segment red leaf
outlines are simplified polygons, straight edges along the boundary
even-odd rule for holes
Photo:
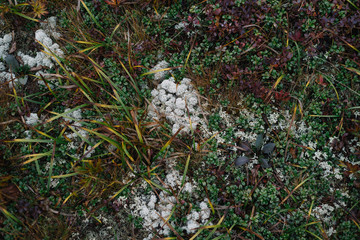
[[[220,14],[221,12],[221,8],[219,8],[215,10],[214,13],[216,16]]]
[[[328,83],[324,82],[323,76],[321,75],[320,75],[318,80],[318,84],[325,87],[328,85],[326,84]]]

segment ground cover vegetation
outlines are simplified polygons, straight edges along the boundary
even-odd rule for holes
[[[358,239],[360,234],[359,190],[360,186],[360,100],[360,1],[297,1],[189,0],[167,1],[163,0],[141,1],[113,0],[37,0],[2,0],[0,4],[1,17],[0,135],[0,234],[3,239],[278,239]],[[164,107],[171,98],[175,107],[179,105],[174,98],[159,96],[166,89],[176,95],[177,88],[170,90],[170,84],[181,86],[185,78],[197,91],[196,110],[197,124],[193,129],[186,98],[181,114],[188,117],[189,127],[185,133],[166,118],[166,111],[154,118],[154,91]]]

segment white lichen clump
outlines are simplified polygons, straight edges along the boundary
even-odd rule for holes
[[[164,115],[169,122],[172,126],[172,134],[175,134],[181,127],[182,129],[179,133],[188,133],[191,129],[195,129],[198,124],[200,120],[199,116],[200,110],[198,96],[196,90],[192,87],[190,79],[184,78],[179,84],[175,83],[175,80],[172,76],[171,78],[164,80],[158,85],[157,89],[153,89],[151,93],[153,97],[152,104],[149,108],[149,115],[152,119],[157,120],[159,119],[159,116]]]
[[[148,230],[151,231],[155,230],[158,234],[165,236],[171,235],[171,230],[165,221],[167,221],[172,226],[176,226],[176,224],[171,217],[172,212],[176,206],[178,199],[164,190],[157,194],[143,195],[139,189],[146,188],[146,181],[134,191],[139,191],[134,194],[133,203],[129,206],[135,216],[141,217],[143,220],[143,227]],[[202,202],[197,202],[198,210],[192,209],[190,213],[185,216],[186,220],[183,226],[179,226],[189,233],[194,233],[201,226],[205,225],[209,218],[211,213],[205,198]],[[185,194],[194,195],[193,192],[197,187],[196,183],[187,179],[183,187],[181,187],[182,177],[176,169],[168,169],[168,173],[163,182],[167,189],[171,189],[179,193],[181,192]],[[152,239],[152,234],[150,233],[149,237],[144,239]],[[116,200],[123,202],[123,198]]]
[[[61,34],[56,31],[57,22],[56,24],[57,18],[54,16],[50,17],[44,22],[41,22],[40,24],[42,29],[45,31],[48,36],[52,36],[53,38],[57,40],[58,39],[61,37]]]
[[[38,67],[42,67],[53,68],[56,62],[54,57],[50,55],[55,54],[56,56],[63,57],[64,53],[60,48],[58,44],[54,43],[50,36],[54,37],[56,39],[60,38],[60,34],[56,32],[56,17],[49,17],[45,23],[41,23],[41,27],[45,29],[40,29],[35,32],[35,38],[39,43],[43,45],[43,52],[36,52],[34,57],[19,51],[15,54],[20,58],[23,63],[31,68]],[[13,69],[8,69],[4,63],[6,57],[10,48],[13,38],[11,34],[5,34],[0,40],[0,82],[9,82],[10,89],[18,84],[26,85],[29,76],[18,77],[13,73]],[[46,75],[44,71],[38,71],[34,74],[39,76],[38,72],[42,75]]]
[[[88,140],[92,143],[93,139],[89,139],[89,135],[88,132],[82,129],[82,118],[83,120],[81,109],[78,109],[74,111],[68,108],[64,110],[65,116],[63,119],[67,122],[69,128],[70,129],[63,134],[72,142],[68,142],[68,150],[76,150],[76,151],[83,145],[81,144],[84,138]],[[78,159],[82,157],[85,158],[90,158],[95,151],[95,150],[91,148],[93,147],[89,145],[83,149],[81,153],[77,153],[73,156]]]
[[[34,67],[45,66],[51,68],[55,67],[54,66],[55,61],[56,62],[54,57],[50,55],[54,54],[61,57],[64,55],[63,51],[61,50],[58,44],[54,43],[53,43],[52,39],[48,36],[44,30],[40,29],[35,32],[35,39],[41,43],[44,47],[44,52],[37,52],[35,57],[32,57],[21,52],[18,52],[18,56],[20,56],[23,62],[31,68]]]
[[[12,87],[11,82],[16,80],[16,78],[14,74],[12,73],[10,69],[9,68],[7,72],[6,70],[7,68],[4,62],[5,59],[8,54],[8,53],[11,43],[13,39],[11,34],[6,34],[1,38],[0,39],[0,61],[1,59],[0,66],[0,83],[5,82],[9,82],[10,86],[11,87]]]
[[[37,124],[39,122],[39,118],[37,114],[35,113],[31,113],[30,116],[26,116],[25,118],[26,124],[33,126]]]
[[[12,42],[12,35],[10,34],[6,34],[1,38],[0,39],[0,58],[3,59],[6,57],[7,53],[8,49],[9,50],[11,42]],[[1,70],[3,70],[2,68]]]
[[[167,73],[167,71],[165,70],[169,65],[169,63],[165,61],[161,61],[151,69],[150,72],[155,72],[154,75],[154,82],[157,83],[160,81],[164,80]]]

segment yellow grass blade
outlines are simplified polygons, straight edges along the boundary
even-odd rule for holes
[[[100,47],[105,46],[105,44],[97,44],[99,45],[92,46],[85,49],[80,50],[80,51],[78,52],[83,53],[90,50],[93,51]]]
[[[276,81],[272,87],[272,88],[269,92],[266,97],[266,99],[268,99],[272,93],[276,88],[277,86],[283,78],[285,75],[286,74],[282,74]]]
[[[83,130],[88,131],[88,132],[93,134],[99,137],[108,142],[114,146],[119,149],[121,149],[121,147],[118,142],[102,134],[92,130],[86,128],[82,128]]]
[[[215,214],[215,210],[212,203],[211,202],[210,198],[208,198],[208,202],[212,211],[213,214]]]
[[[38,133],[55,141],[56,139],[53,137],[35,128],[32,130],[34,130]]]
[[[194,42],[193,42],[190,50],[188,54],[184,65],[184,69],[186,69],[187,64],[190,57],[191,53],[193,49],[193,48],[196,38],[195,38]]]
[[[310,179],[312,178],[310,177],[309,177],[303,181],[299,184],[290,192],[286,198],[282,200],[282,202],[278,205],[282,205],[290,196],[292,196],[293,193],[305,183]]]
[[[0,211],[8,218],[20,224],[21,225],[23,225],[21,221],[12,214],[6,210],[6,209],[1,206],[0,207]]]
[[[70,198],[70,197],[74,195],[74,193],[70,193],[68,197],[65,197],[67,198],[63,201],[62,205],[64,205]]]
[[[111,34],[110,37],[110,39],[112,39],[115,33],[121,25],[121,23],[119,23],[114,29]]]
[[[213,228],[213,229],[209,235],[207,236],[206,240],[209,240],[215,232],[217,228],[222,227],[221,223],[222,223],[225,218],[226,214],[225,213],[216,225],[213,225],[202,227],[204,229],[209,229]]]
[[[168,71],[172,70],[174,68],[165,68],[161,69],[150,71],[140,75],[140,77],[142,77],[147,75],[154,74],[159,72]]]
[[[344,65],[344,68],[346,68],[346,69],[355,73],[359,75],[360,75],[360,70],[350,67],[346,67]]]
[[[72,118],[66,115],[68,115],[68,114],[73,112],[81,108],[88,106],[88,104],[83,104],[81,105],[76,107],[70,110],[60,114],[61,113],[58,113],[50,111],[50,113],[51,113],[57,116],[55,116],[47,120],[44,124],[51,122],[61,117],[68,118],[72,120],[76,121],[76,119]]]
[[[53,143],[53,140],[36,139],[35,139],[15,139],[6,141],[3,142],[8,142],[23,143]]]
[[[132,119],[132,123],[134,124],[137,134],[138,138],[140,142],[141,143],[143,144],[144,143],[143,139],[142,134],[139,127],[138,121],[136,116],[136,112],[134,111],[129,112],[131,113]]]
[[[307,230],[304,230],[316,238],[320,240],[322,240],[324,239],[311,232]]]
[[[79,174],[80,173],[75,172],[77,173],[72,173],[60,175],[53,176],[51,177],[52,179],[65,178],[75,176]]]
[[[212,140],[210,139],[212,139],[217,135],[220,133],[216,133],[213,135],[202,144],[200,146],[200,151],[204,145],[208,142]]]
[[[126,156],[133,162],[135,162],[135,161],[132,156],[131,156],[127,150],[125,145],[123,141],[122,144],[122,148]]]
[[[194,240],[204,229],[203,228],[199,228],[198,231],[188,240]],[[208,220],[205,224],[206,226],[211,220],[212,219]]]
[[[74,41],[77,43],[85,44],[89,45],[93,45],[102,44],[98,42],[94,42],[80,41]]]

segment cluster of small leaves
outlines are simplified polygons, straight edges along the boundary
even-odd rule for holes
[[[293,82],[316,71],[334,72],[329,66],[329,62],[339,67],[349,58],[356,62],[359,58],[358,54],[359,44],[359,11],[355,5],[348,1],[323,1],[297,2],[269,1],[263,2],[249,1],[212,0],[190,6],[189,13],[179,10],[181,5],[174,3],[169,11],[159,13],[164,19],[169,18],[177,22],[161,21],[161,28],[150,27],[158,32],[149,32],[159,44],[167,44],[166,54],[176,52],[172,59],[175,65],[183,64],[189,52],[191,52],[189,61],[192,67],[191,72],[197,74],[211,73],[210,77],[204,74],[210,83],[200,87],[207,93],[217,93],[227,88],[228,92],[239,91],[254,93],[258,97],[265,98],[268,94],[268,89],[276,79],[282,78],[281,82],[273,93],[276,101],[288,101],[290,94],[294,93]],[[175,24],[184,24],[180,29],[174,30]]]
[[[268,168],[270,167],[269,163],[269,159],[275,147],[275,143],[270,142],[265,144],[264,143],[264,138],[263,134],[259,134],[255,143],[255,151],[257,156],[259,156],[259,160],[263,168]],[[240,166],[244,165],[250,161],[249,157],[245,156],[240,156],[235,160],[235,164],[236,166]],[[241,144],[240,142],[240,147],[245,153],[250,154],[251,152],[251,147],[249,143],[247,142],[242,142]]]

